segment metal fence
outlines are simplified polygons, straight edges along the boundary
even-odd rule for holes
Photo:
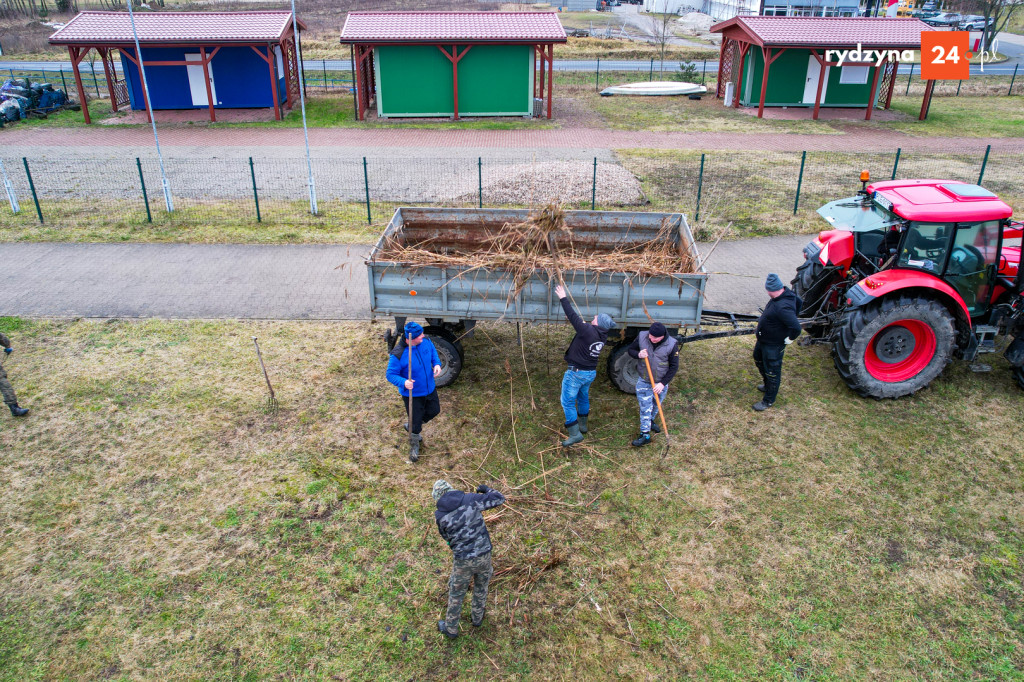
[[[193,222],[208,225],[240,225],[279,224],[317,226],[378,224],[387,220],[396,205],[530,207],[555,202],[570,208],[686,212],[701,238],[711,237],[728,224],[738,234],[768,234],[792,231],[822,203],[856,192],[860,170],[868,168],[874,179],[934,177],[981,183],[1014,205],[1024,206],[1020,169],[1024,166],[1024,145],[1011,148],[979,146],[936,153],[896,149],[886,152],[856,153],[840,151],[781,152],[621,150],[590,158],[556,156],[522,158],[454,157],[378,158],[314,158],[312,166],[318,200],[318,216],[310,212],[305,158],[270,158],[164,159],[174,211],[167,211],[157,161],[150,157],[3,158],[6,193],[0,212],[0,229],[42,223],[54,229],[95,225],[132,227],[155,223],[172,227]]]

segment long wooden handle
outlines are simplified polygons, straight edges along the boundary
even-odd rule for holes
[[[267,384],[271,399],[275,399],[275,395],[263,360],[260,348],[257,341],[257,337],[252,337],[257,353],[259,362]]]
[[[408,421],[408,432],[411,437],[413,424],[412,418],[413,408],[413,400],[412,391],[411,387],[408,391],[408,404],[409,408]],[[409,351],[409,381],[412,381],[412,345],[410,344],[408,338],[406,340]],[[403,329],[403,334],[405,333]]]
[[[654,390],[655,383],[649,360],[646,356],[644,359],[652,391],[657,407],[663,430],[667,440],[668,436],[668,431],[667,426],[661,406],[660,400],[658,396],[658,392]]]

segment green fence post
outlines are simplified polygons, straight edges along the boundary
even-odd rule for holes
[[[983,159],[981,167],[977,184],[981,185],[988,161],[991,148],[991,145],[989,144],[986,149]]]
[[[1012,95],[1012,90],[1014,85],[1019,66],[1019,63],[1015,65],[1014,72],[1012,77],[1010,86],[1008,91],[1008,95]]]
[[[699,222],[702,187],[705,159],[705,154],[702,152],[701,157],[698,183],[696,205],[694,220]]]
[[[326,93],[328,89],[327,84],[326,63],[325,59],[322,59],[322,67],[324,82],[324,89]]]
[[[598,92],[600,89],[599,85],[600,71],[600,59],[598,56],[597,60],[596,71],[595,88]]]
[[[254,169],[254,165],[252,157],[250,155],[249,161],[255,205],[257,222],[261,222],[261,215],[259,203],[257,186]]]
[[[150,207],[148,200],[148,196],[146,188],[140,159],[137,156],[136,160],[139,177],[145,206],[147,215],[147,221],[152,223],[152,219]]]
[[[706,57],[703,61],[702,74],[701,84],[705,86],[706,68],[707,60]]]
[[[364,177],[364,182],[366,202],[368,224],[372,224],[371,208],[370,203],[370,194],[368,182],[368,178],[367,161],[366,157],[363,157]]]
[[[596,188],[597,170],[597,166],[598,162],[597,157],[594,157],[593,172],[592,195],[592,210],[596,210]]]
[[[482,209],[482,157],[478,157],[478,194],[479,198],[478,207]]]
[[[800,169],[794,204],[793,214],[796,215],[799,203],[800,194],[802,183],[802,179],[804,172],[807,151],[803,151],[802,156]]]
[[[649,82],[653,80],[653,66],[654,58],[652,57],[650,61],[650,63]]]
[[[896,178],[899,163],[901,154],[901,148],[897,148],[893,169],[892,168],[891,180],[895,180]]]
[[[911,63],[911,68],[910,73],[908,77],[908,81],[905,93],[906,96],[907,94],[908,96],[911,83],[914,70],[914,63]]]
[[[23,157],[23,161],[28,181],[35,205],[37,212],[37,214],[40,224],[44,222],[37,194],[28,164],[27,157]]]
[[[65,94],[68,92],[67,86],[65,78],[62,67],[60,69],[60,75],[63,87]]]
[[[957,91],[955,96],[959,97],[961,87],[962,85],[962,81],[961,79],[958,83]]]

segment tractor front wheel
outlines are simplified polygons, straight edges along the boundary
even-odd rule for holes
[[[830,311],[834,296],[833,289],[842,279],[842,275],[838,268],[826,268],[815,258],[806,260],[803,264],[797,268],[796,275],[791,282],[792,289],[802,302],[802,307],[798,315],[803,318],[811,318]],[[828,325],[818,323],[806,326],[805,330],[811,338],[822,338],[828,330]]]
[[[860,308],[848,310],[841,321],[832,352],[835,366],[848,386],[862,396],[878,398],[893,398],[909,395],[925,387],[945,369],[956,346],[954,319],[945,307],[936,301],[921,297],[902,296],[884,299]]]

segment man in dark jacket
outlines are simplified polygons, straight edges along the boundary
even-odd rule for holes
[[[438,622],[438,630],[451,640],[458,636],[462,605],[470,582],[474,581],[471,604],[472,624],[476,627],[481,626],[484,618],[488,586],[493,572],[491,557],[492,546],[481,511],[499,506],[505,502],[505,497],[499,492],[484,485],[479,486],[476,494],[457,491],[444,479],[435,482],[431,493],[436,503],[435,520],[441,537],[447,542],[454,555],[453,567],[449,583],[449,597],[445,619]]]
[[[562,444],[565,448],[580,442],[588,429],[587,423],[590,410],[589,397],[589,387],[595,379],[599,356],[608,336],[608,331],[616,326],[611,317],[603,313],[596,315],[590,323],[585,322],[574,309],[568,299],[564,287],[558,284],[554,290],[560,301],[564,312],[576,333],[563,357],[569,365],[563,377],[561,389],[561,403],[569,436]]]
[[[14,417],[21,417],[27,415],[29,410],[18,405],[18,400],[14,390],[7,377],[7,375],[2,363],[0,363],[0,394]],[[7,336],[0,332],[0,344],[3,348],[5,357],[9,357],[12,352],[12,347],[10,341]]]
[[[677,339],[668,335],[666,327],[661,322],[653,322],[647,332],[641,332],[626,351],[630,356],[637,359],[637,369],[639,376],[636,386],[636,393],[639,405],[641,435],[630,443],[635,447],[641,447],[651,442],[651,430],[658,434],[661,430],[656,421],[652,421],[655,409],[655,393],[663,406],[667,391],[667,387],[678,371],[679,359],[679,347]],[[655,382],[652,387],[648,373],[648,363]]]
[[[802,330],[797,315],[802,305],[801,299],[792,291],[785,287],[777,274],[771,272],[766,281],[766,291],[771,299],[765,307],[756,327],[756,341],[753,353],[754,360],[763,382],[758,388],[765,396],[752,406],[755,411],[763,411],[774,405],[780,385],[782,364],[785,348],[800,335]]]
[[[433,379],[441,373],[441,363],[435,347],[424,335],[422,326],[415,322],[405,324],[403,339],[398,342],[390,354],[386,374],[387,380],[399,389],[407,415],[410,411],[409,401],[412,400],[411,421],[404,426],[409,433],[410,450],[409,461],[417,462],[422,441],[421,426],[440,414],[440,404]],[[410,379],[410,365],[412,369]]]

